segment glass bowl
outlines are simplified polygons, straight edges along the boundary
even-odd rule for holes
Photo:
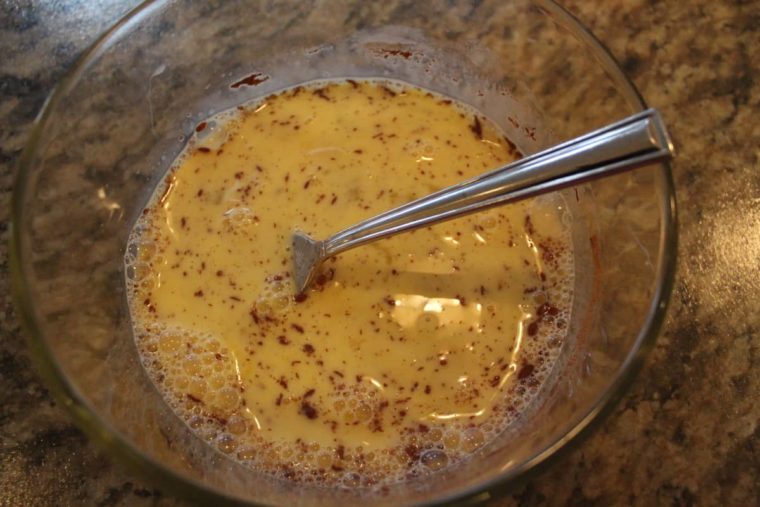
[[[486,113],[526,155],[646,108],[641,97],[602,45],[568,13],[551,1],[497,0],[469,1],[446,0],[373,2],[342,0],[201,2],[160,0],[141,4],[96,42],[55,90],[43,109],[24,153],[13,193],[12,270],[17,302],[43,375],[81,427],[114,457],[174,493],[206,503],[331,505],[360,503],[398,505],[480,501],[509,486],[568,444],[623,392],[660,327],[673,280],[676,236],[674,192],[668,165],[656,165],[565,191],[564,199],[572,210],[576,279],[569,339],[551,381],[544,386],[540,401],[523,415],[522,422],[476,453],[469,462],[375,494],[361,489],[322,489],[279,482],[248,470],[201,442],[166,405],[142,369],[133,340],[125,294],[123,256],[130,228],[156,185],[199,121],[218,111],[284,87],[319,78],[368,76],[398,78],[454,97]],[[246,86],[229,86],[253,75]]]

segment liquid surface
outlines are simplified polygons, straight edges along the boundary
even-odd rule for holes
[[[520,156],[490,122],[445,98],[395,82],[347,81],[293,88],[203,123],[136,225],[127,257],[129,300],[138,348],[147,371],[176,413],[219,450],[256,469],[293,480],[350,486],[384,485],[447,467],[466,458],[514,421],[535,396],[549,372],[563,340],[573,287],[572,254],[559,200],[548,198],[510,205],[362,247],[329,260],[305,297],[292,297],[290,238],[295,228],[321,239],[355,222],[499,166]]]

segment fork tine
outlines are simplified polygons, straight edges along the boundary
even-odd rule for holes
[[[296,294],[300,294],[304,292],[312,280],[314,274],[324,259],[324,248],[322,242],[314,240],[306,234],[297,230],[292,237],[292,255],[294,266],[294,279],[296,287]]]

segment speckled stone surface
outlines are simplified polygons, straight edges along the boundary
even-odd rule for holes
[[[589,438],[508,497],[492,502],[498,505],[757,505],[760,492],[760,302],[760,50],[760,1],[694,0],[679,2],[640,0],[572,1],[565,4],[607,45],[633,79],[648,102],[662,111],[680,153],[673,166],[679,204],[681,231],[676,285],[664,330],[633,386],[614,411]],[[7,257],[8,219],[12,174],[34,118],[51,87],[94,38],[137,2],[114,0],[58,0],[53,2],[0,0],[0,359],[0,505],[181,505],[177,501],[137,479],[94,449],[50,396],[33,369],[11,300]]]

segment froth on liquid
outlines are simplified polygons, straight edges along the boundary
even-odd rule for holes
[[[462,461],[518,419],[546,379],[564,339],[573,283],[571,244],[559,198],[551,197],[510,205],[388,239],[343,254],[327,264],[305,297],[293,298],[289,237],[296,228],[321,238],[362,219],[519,158],[512,144],[485,118],[444,97],[395,82],[350,80],[295,87],[202,123],[135,226],[127,256],[129,299],[136,340],[146,370],[178,416],[218,450],[257,470],[291,480],[349,487],[380,486],[430,473]]]

